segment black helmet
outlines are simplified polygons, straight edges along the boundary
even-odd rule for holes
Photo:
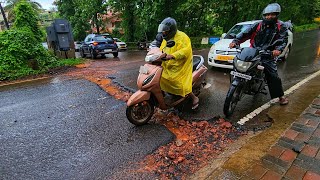
[[[175,20],[176,19],[170,18],[172,17],[168,17],[164,19],[159,25],[158,29],[158,33],[162,33],[163,37],[163,39],[168,40],[172,38],[173,38],[177,31],[177,24]]]
[[[267,5],[263,11],[262,13],[263,15],[263,21],[267,24],[275,24],[277,21],[279,15],[281,11],[281,6],[277,3],[273,3],[268,5]],[[270,19],[266,19],[266,15],[271,13],[275,13],[276,14],[276,18]]]

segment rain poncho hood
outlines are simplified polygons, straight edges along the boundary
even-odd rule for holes
[[[160,49],[163,49],[163,52],[170,55],[172,55],[176,58],[166,61],[162,62],[163,70],[161,79],[160,84],[162,90],[169,93],[177,95],[184,96],[192,92],[192,65],[193,67],[192,58],[192,50],[190,38],[183,32],[178,31],[172,39],[176,42],[174,46],[170,48],[166,47],[166,40],[163,40]]]

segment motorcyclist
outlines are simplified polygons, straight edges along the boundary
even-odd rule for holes
[[[166,17],[160,24],[158,28],[158,34],[155,41],[158,45],[161,43],[160,49],[163,49],[163,52],[166,53],[166,61],[163,61],[162,64],[163,69],[162,76],[160,82],[161,89],[166,92],[171,94],[180,96],[184,97],[188,95],[192,98],[193,102],[192,109],[196,109],[199,104],[199,98],[195,96],[192,92],[192,68],[193,64],[192,59],[192,50],[190,38],[183,32],[178,30],[176,20],[170,17]],[[165,48],[167,40],[171,40],[175,41],[175,45],[170,48]]]
[[[263,11],[263,17],[262,22],[256,22],[253,26],[242,33],[238,34],[234,40],[229,44],[229,48],[233,48],[238,45],[247,40],[250,39],[251,47],[265,49],[277,39],[282,39],[281,43],[275,47],[271,47],[272,55],[275,57],[280,55],[285,48],[288,41],[288,34],[286,24],[285,24],[277,19],[281,11],[281,6],[277,3],[273,3],[268,5],[267,5]],[[284,93],[281,80],[278,75],[276,61],[268,59],[266,59],[261,62],[263,62],[264,70],[271,98],[279,98],[280,105],[285,105],[289,103],[288,98],[284,96]]]

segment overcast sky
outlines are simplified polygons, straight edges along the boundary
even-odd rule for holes
[[[32,0],[41,4],[42,8],[46,9],[50,9],[50,7],[54,7],[52,4],[54,0]]]

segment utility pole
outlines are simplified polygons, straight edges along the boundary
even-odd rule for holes
[[[9,28],[9,26],[5,13],[1,4],[3,2],[0,2],[0,8],[4,21],[7,28],[8,30]]]

